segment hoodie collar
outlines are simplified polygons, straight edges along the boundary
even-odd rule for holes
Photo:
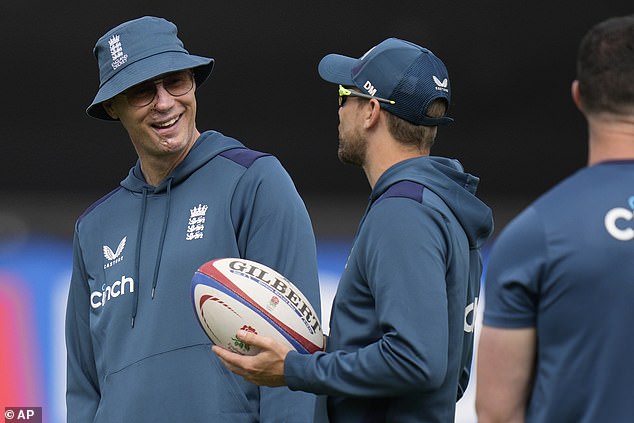
[[[240,142],[232,138],[227,137],[216,131],[206,131],[200,135],[185,158],[172,172],[168,177],[155,187],[147,183],[142,173],[140,160],[137,160],[135,166],[131,168],[127,176],[119,185],[132,192],[142,193],[144,189],[151,193],[161,193],[167,190],[168,184],[172,187],[178,184],[184,180],[214,157],[227,150],[244,146]]]
[[[389,187],[398,182],[406,180],[419,183],[440,197],[452,211],[465,231],[471,246],[480,247],[489,237],[493,230],[493,221],[491,209],[475,196],[479,182],[479,178],[464,171],[458,160],[434,156],[423,156],[405,160],[394,165],[386,170],[380,177],[371,193],[370,203],[372,203],[382,195]]]

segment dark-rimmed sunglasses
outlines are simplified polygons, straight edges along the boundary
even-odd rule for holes
[[[136,107],[143,107],[148,105],[155,99],[157,92],[157,85],[160,83],[169,94],[175,97],[183,96],[192,90],[194,83],[193,73],[189,70],[185,70],[168,74],[161,78],[156,79],[143,82],[132,87],[124,91],[125,96],[129,105]]]
[[[376,99],[377,101],[389,104],[395,104],[394,101],[366,94],[355,91],[352,91],[346,88],[339,84],[339,107],[342,107],[345,103],[347,97],[351,96],[364,98],[369,99]]]

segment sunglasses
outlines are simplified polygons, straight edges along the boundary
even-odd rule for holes
[[[362,93],[356,91],[352,91],[346,88],[339,84],[339,106],[342,107],[345,103],[346,100],[349,96],[358,97],[369,99],[376,99],[377,101],[389,104],[395,104],[394,101],[378,97]]]
[[[192,90],[194,83],[193,73],[189,70],[174,72],[167,75],[162,78],[146,81],[136,85],[124,91],[124,93],[130,106],[139,107],[143,107],[148,105],[155,99],[157,92],[157,85],[162,84],[163,88],[171,95],[175,97],[183,96]]]

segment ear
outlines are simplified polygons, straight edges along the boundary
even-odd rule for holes
[[[104,102],[103,101],[102,106],[108,115],[113,119],[118,120],[119,118],[116,109],[113,105],[113,101],[112,100],[108,100]]]
[[[364,121],[364,125],[368,130],[378,124],[380,116],[380,111],[381,111],[379,102],[375,99],[371,99],[367,102],[367,106],[365,109]]]
[[[581,96],[579,88],[579,81],[577,80],[573,80],[571,88],[571,92],[572,98],[575,104],[580,111],[583,111]]]

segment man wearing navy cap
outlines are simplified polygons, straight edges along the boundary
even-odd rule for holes
[[[482,267],[479,248],[491,233],[493,225],[490,209],[474,195],[479,178],[464,172],[458,160],[429,156],[439,126],[453,121],[444,114],[449,104],[451,87],[446,67],[431,51],[410,42],[392,38],[378,44],[358,59],[334,54],[326,55],[318,65],[321,78],[339,85],[339,159],[364,169],[372,190],[366,212],[362,219],[333,303],[326,351],[308,355],[301,355],[268,338],[241,332],[239,338],[264,350],[253,357],[240,356],[214,346],[214,350],[229,369],[255,383],[270,386],[286,385],[292,389],[326,395],[328,416],[331,422],[454,422],[456,403],[466,388],[472,359],[474,319]]]
[[[312,422],[315,396],[304,392],[258,387],[227,371],[210,350],[210,342],[197,321],[191,301],[191,280],[197,268],[210,259],[225,257],[241,257],[269,265],[294,281],[316,309],[320,310],[315,241],[307,211],[288,174],[275,157],[248,149],[243,144],[216,131],[199,132],[196,126],[196,90],[210,74],[215,60],[190,54],[177,36],[177,26],[161,18],[144,17],[118,25],[98,40],[94,50],[99,66],[100,88],[86,113],[95,118],[121,122],[140,158],[119,187],[95,203],[78,219],[75,228],[73,270],[66,317],[66,335],[68,356],[67,403],[68,423],[161,422]]]

